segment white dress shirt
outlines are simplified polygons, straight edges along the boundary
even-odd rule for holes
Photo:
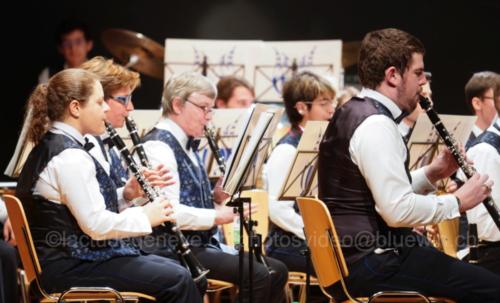
[[[269,216],[271,221],[282,229],[292,233],[301,239],[305,240],[303,229],[304,225],[302,217],[294,211],[294,201],[287,200],[282,201],[278,201],[279,195],[291,165],[292,165],[296,154],[296,148],[290,144],[281,144],[276,146],[270,156],[265,167],[265,171],[267,182],[267,186],[269,197]]]
[[[186,230],[205,230],[213,228],[216,214],[215,209],[208,209],[192,207],[179,203],[180,197],[180,182],[178,169],[176,159],[173,151],[168,144],[161,141],[155,141],[151,140],[144,143],[143,145],[149,160],[153,167],[162,164],[170,170],[170,174],[175,184],[162,188],[161,191],[164,197],[172,203],[174,212],[173,216],[176,220],[177,226]],[[199,166],[195,155],[192,150],[186,150],[186,145],[188,141],[188,137],[184,131],[173,121],[167,118],[162,118],[155,127],[160,129],[169,131],[177,140],[189,157],[194,165]]]
[[[480,128],[475,124],[474,123],[471,131],[474,135],[476,138],[484,131]]]
[[[487,143],[479,143],[470,148],[467,152],[467,157],[472,160],[477,171],[481,174],[487,174],[494,183],[492,189],[491,196],[498,208],[500,205],[500,156],[494,147]],[[500,232],[482,203],[480,203],[475,207],[467,211],[467,216],[468,222],[477,224],[478,236],[480,240],[493,241],[500,241]],[[500,133],[493,125],[486,130],[500,135]],[[497,119],[495,123],[500,127],[500,119]]]
[[[95,163],[90,155],[82,149],[69,148],[54,156],[48,163],[46,167],[41,173],[35,185],[34,194],[39,195],[52,202],[67,206],[71,213],[75,218],[80,228],[93,239],[100,240],[116,238],[141,236],[152,232],[148,218],[140,207],[127,209],[119,214],[106,210],[105,202],[100,190],[96,175]],[[54,122],[51,132],[68,136],[80,144],[84,144],[84,138],[78,131],[69,125],[59,122]]]
[[[454,218],[460,216],[457,200],[453,195],[422,195],[436,190],[426,177],[423,167],[412,172],[412,183],[409,182],[404,165],[407,155],[406,147],[396,123],[386,115],[372,115],[364,120],[355,131],[350,141],[349,151],[352,160],[358,167],[373,195],[375,202],[375,208],[388,225],[394,227],[410,227],[437,223],[443,220]],[[401,113],[401,109],[390,99],[376,91],[364,88],[360,94],[361,97],[367,97],[377,100],[389,109],[393,117],[398,117]]]

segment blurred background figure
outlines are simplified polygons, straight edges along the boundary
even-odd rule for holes
[[[93,47],[93,42],[89,28],[86,24],[79,20],[68,19],[61,22],[56,30],[55,39],[58,52],[62,57],[63,60],[61,60],[55,64],[50,65],[43,69],[39,76],[38,83],[47,83],[49,78],[56,73],[66,68],[73,68],[78,67],[87,60],[87,56]]]
[[[253,102],[255,98],[254,88],[248,83],[245,79],[233,76],[225,76],[220,79],[217,85],[217,89],[218,95],[215,104],[215,108],[245,108],[249,107]]]

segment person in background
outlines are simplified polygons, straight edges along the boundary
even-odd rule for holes
[[[43,69],[39,76],[38,81],[39,84],[48,82],[49,78],[58,72],[66,68],[73,68],[78,67],[87,60],[88,53],[93,49],[93,42],[90,31],[87,25],[80,20],[72,19],[67,19],[62,21],[56,29],[55,38],[58,53],[62,56],[62,60]]]
[[[215,108],[245,108],[249,107],[254,102],[255,96],[254,89],[245,79],[233,76],[225,76],[220,78],[217,84],[217,88],[218,94],[215,103]]]

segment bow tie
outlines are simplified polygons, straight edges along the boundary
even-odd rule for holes
[[[111,138],[109,137],[106,138],[101,141],[105,144],[110,148],[111,148],[115,145],[114,144]]]
[[[197,152],[200,143],[200,139],[197,139],[191,136],[189,136],[186,145],[186,150],[190,151],[189,150],[191,149],[196,152]]]
[[[397,123],[395,124],[399,124],[405,117],[409,115],[409,114],[404,111],[402,111],[402,112],[399,116],[394,119],[394,121]]]
[[[85,145],[84,143],[83,147],[86,151],[90,151],[94,146],[95,145],[91,142],[89,140],[86,136],[85,139]]]

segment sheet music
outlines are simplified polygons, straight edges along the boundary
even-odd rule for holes
[[[32,117],[32,107],[29,105],[27,114],[22,127],[20,135],[18,139],[14,153],[10,160],[8,165],[4,173],[7,176],[14,178],[18,177],[20,173],[29,154],[34,146],[33,142],[27,140],[27,136],[28,130],[30,126]]]
[[[408,143],[410,158],[409,166],[412,171],[429,163],[438,152],[446,147],[442,142],[432,123],[426,114],[420,114]],[[476,116],[450,115],[446,115],[439,115],[442,122],[450,134],[456,139],[457,143],[465,144],[470,134],[476,119]]]
[[[296,197],[301,196],[317,196],[317,159],[319,150],[319,146],[328,125],[328,121],[308,121],[306,125],[302,136],[298,146],[296,155],[293,164],[290,166],[287,177],[284,183],[278,200],[295,200]]]
[[[233,195],[239,190],[241,185],[245,182],[245,179],[249,171],[252,160],[253,161],[257,151],[259,144],[268,128],[275,114],[268,112],[264,112],[259,115],[258,121],[256,125],[253,129],[251,137],[242,154],[237,164],[234,174],[224,182],[223,186],[223,190],[228,194]]]
[[[245,118],[248,118],[248,108],[238,108],[236,109],[214,109],[210,127],[212,128],[217,136],[214,138],[221,154],[226,161],[226,163],[232,153],[232,149],[240,134],[244,125]],[[206,138],[202,136],[198,151],[199,155],[205,165],[209,177],[212,178],[220,177],[222,175],[219,169],[215,159],[208,145]]]

